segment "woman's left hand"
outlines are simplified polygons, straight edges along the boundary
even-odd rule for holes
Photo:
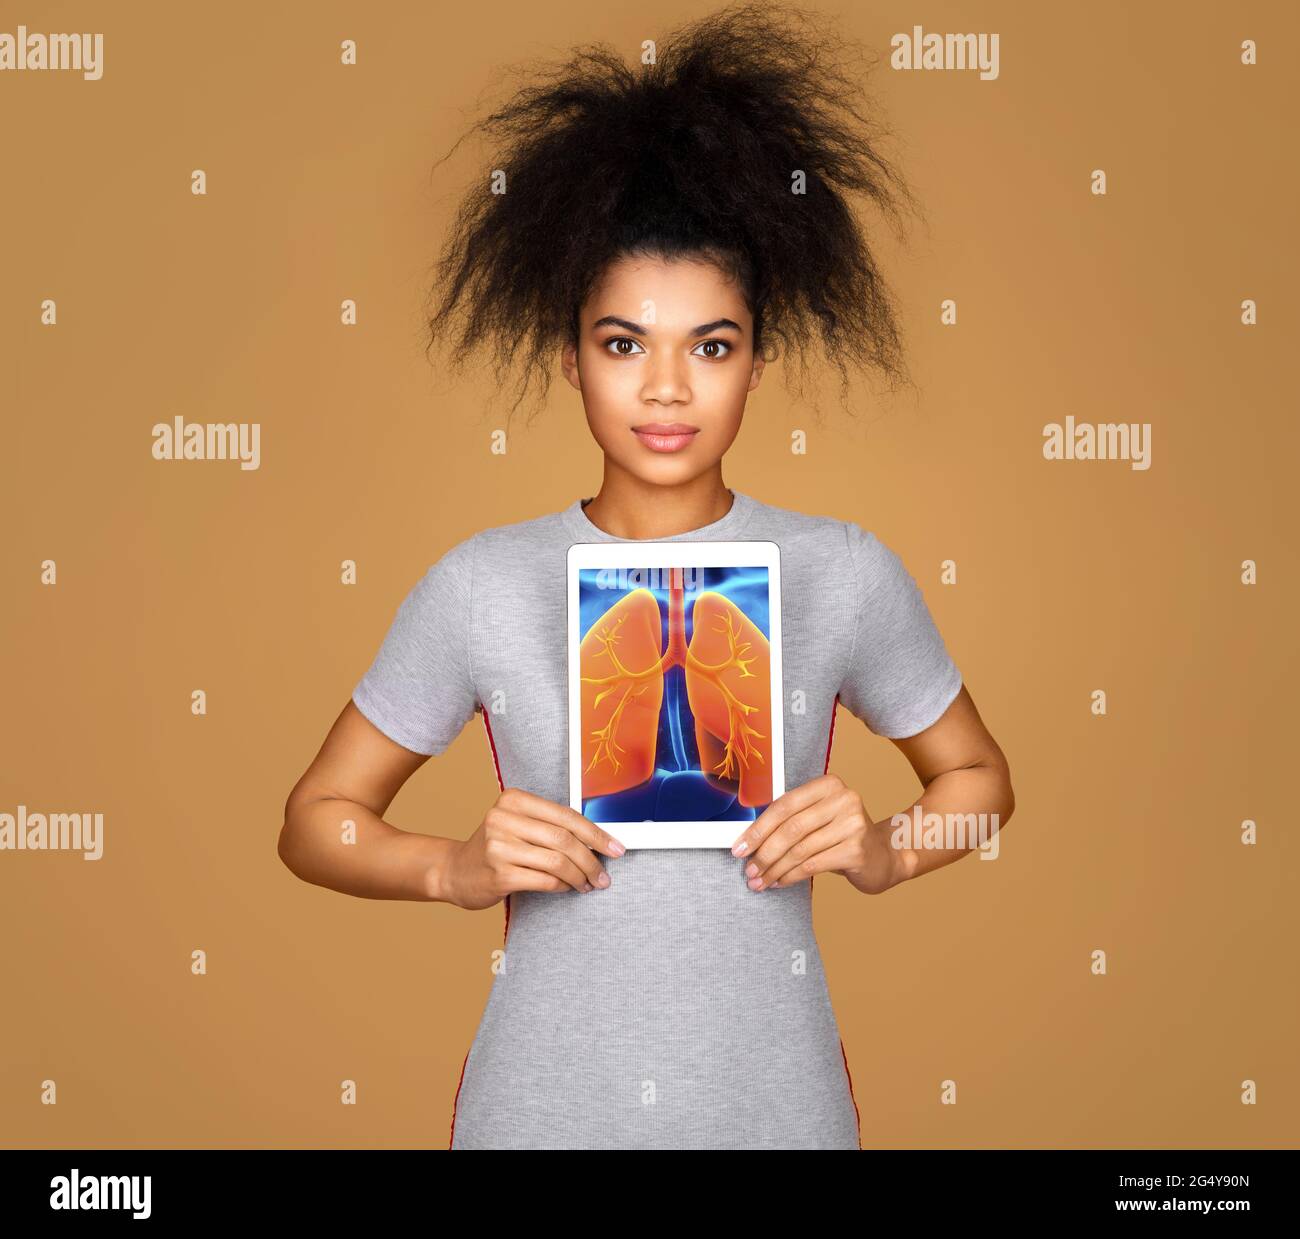
[[[885,834],[874,825],[858,793],[847,786],[839,776],[828,773],[789,791],[771,803],[733,845],[732,854],[750,858],[744,872],[752,890],[791,885],[818,872],[840,872],[862,893],[881,893],[895,884],[895,857]]]

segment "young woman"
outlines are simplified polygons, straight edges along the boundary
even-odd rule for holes
[[[837,702],[902,750],[924,786],[924,812],[1009,814],[1014,806],[1006,760],[982,723],[911,576],[879,539],[851,521],[785,510],[725,485],[722,466],[774,340],[897,374],[901,366],[895,321],[873,258],[846,202],[857,191],[888,207],[904,189],[868,139],[830,41],[809,39],[804,21],[765,6],[730,9],[680,30],[634,70],[604,51],[587,49],[544,84],[524,89],[486,124],[508,135],[493,186],[468,198],[441,266],[443,297],[431,324],[435,339],[460,312],[462,350],[493,340],[505,364],[523,341],[530,370],[543,376],[556,353],[605,458],[596,496],[517,524],[490,527],[445,551],[404,599],[378,654],[287,802],[279,854],[300,878],[363,897],[438,900],[477,910],[505,901],[506,950],[461,1076],[452,1122],[452,1148],[860,1148],[858,1114],[811,920],[813,875],[840,874],[858,891],[874,895],[954,860],[968,850],[895,846],[889,814],[875,820],[855,789],[827,771]],[[566,551],[574,542],[771,539],[781,547],[786,791],[724,849],[622,849],[615,835],[567,807]],[[404,833],[381,819],[400,787],[429,756],[443,752],[477,711],[486,728],[502,791],[468,839]],[[355,821],[355,845],[340,842],[342,820]]]

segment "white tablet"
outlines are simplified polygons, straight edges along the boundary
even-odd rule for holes
[[[568,625],[570,805],[629,847],[730,847],[749,823],[784,790],[779,546],[772,542],[698,542],[576,544],[568,552]]]

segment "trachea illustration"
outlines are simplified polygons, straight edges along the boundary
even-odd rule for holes
[[[697,576],[707,571],[723,579],[715,589],[693,589],[689,617],[683,568],[661,569],[666,589],[630,588],[589,625],[580,645],[583,803],[599,798],[602,820],[676,820],[751,819],[772,799],[770,645],[766,635],[735,599],[746,601],[747,592],[766,599],[766,583],[725,569],[691,570]],[[666,618],[659,595],[666,594]]]

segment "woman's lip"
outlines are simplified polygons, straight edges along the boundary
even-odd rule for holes
[[[698,432],[698,428],[675,424],[666,426],[656,424],[632,429],[642,443],[653,451],[669,453],[681,450],[687,446]]]

